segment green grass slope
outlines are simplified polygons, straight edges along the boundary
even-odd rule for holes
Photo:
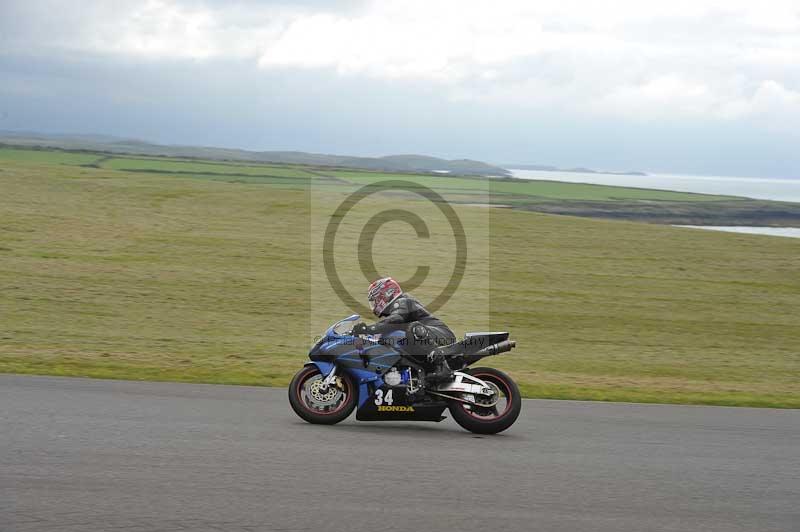
[[[284,385],[304,361],[319,314],[332,321],[349,312],[334,300],[324,308],[310,309],[311,191],[327,182],[323,177],[278,184],[228,182],[179,174],[145,173],[75,166],[48,155],[48,162],[0,155],[0,371],[102,377],[270,385]],[[520,347],[488,362],[511,372],[529,397],[793,407],[800,405],[800,240],[555,216],[502,209],[456,206],[464,221],[488,217],[491,260],[487,267],[491,327],[510,330]],[[438,312],[459,334],[476,327],[469,298],[458,297]],[[398,249],[412,249],[416,242],[403,228],[388,228]],[[355,187],[342,184],[325,189],[333,204]],[[364,282],[357,270],[345,273],[344,282],[359,292]],[[375,197],[378,207],[396,205],[396,199]]]

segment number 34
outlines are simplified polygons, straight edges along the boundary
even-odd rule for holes
[[[374,403],[379,406],[384,404],[391,405],[393,404],[392,390],[387,391],[384,395],[383,390],[379,389],[375,393],[375,399]]]

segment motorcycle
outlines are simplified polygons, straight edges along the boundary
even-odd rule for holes
[[[516,345],[507,332],[467,333],[464,339],[448,346],[434,347],[430,352],[431,357],[445,357],[452,372],[452,378],[433,383],[426,382],[426,366],[404,349],[405,332],[399,331],[378,337],[352,335],[352,326],[361,316],[352,315],[332,325],[309,351],[310,361],[292,379],[288,392],[290,404],[295,413],[307,422],[318,424],[335,424],[345,419],[356,409],[356,419],[363,421],[427,421],[438,422],[446,419],[442,414],[446,408],[458,424],[466,430],[481,434],[495,434],[507,429],[515,422],[522,410],[519,388],[508,375],[497,369],[486,367],[469,368],[482,358],[510,351]]]

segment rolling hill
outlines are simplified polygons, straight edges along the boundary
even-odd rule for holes
[[[479,161],[466,159],[448,160],[429,156],[408,154],[377,157],[364,157],[311,153],[299,151],[254,151],[225,148],[172,145],[163,145],[135,139],[128,139],[102,135],[67,135],[26,132],[0,131],[0,143],[13,146],[50,148],[124,154],[189,158],[212,160],[309,165],[318,166],[352,168],[379,171],[441,173],[475,176],[507,176],[511,173],[506,169]]]

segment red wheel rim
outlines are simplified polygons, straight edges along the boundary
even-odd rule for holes
[[[474,377],[495,385],[498,389],[501,395],[497,405],[491,409],[484,409],[460,402],[461,409],[475,419],[484,422],[492,422],[502,418],[511,410],[512,405],[513,393],[509,384],[502,378],[494,374],[482,373],[469,374]],[[499,411],[498,407],[503,399],[506,405],[502,406],[502,411]]]

